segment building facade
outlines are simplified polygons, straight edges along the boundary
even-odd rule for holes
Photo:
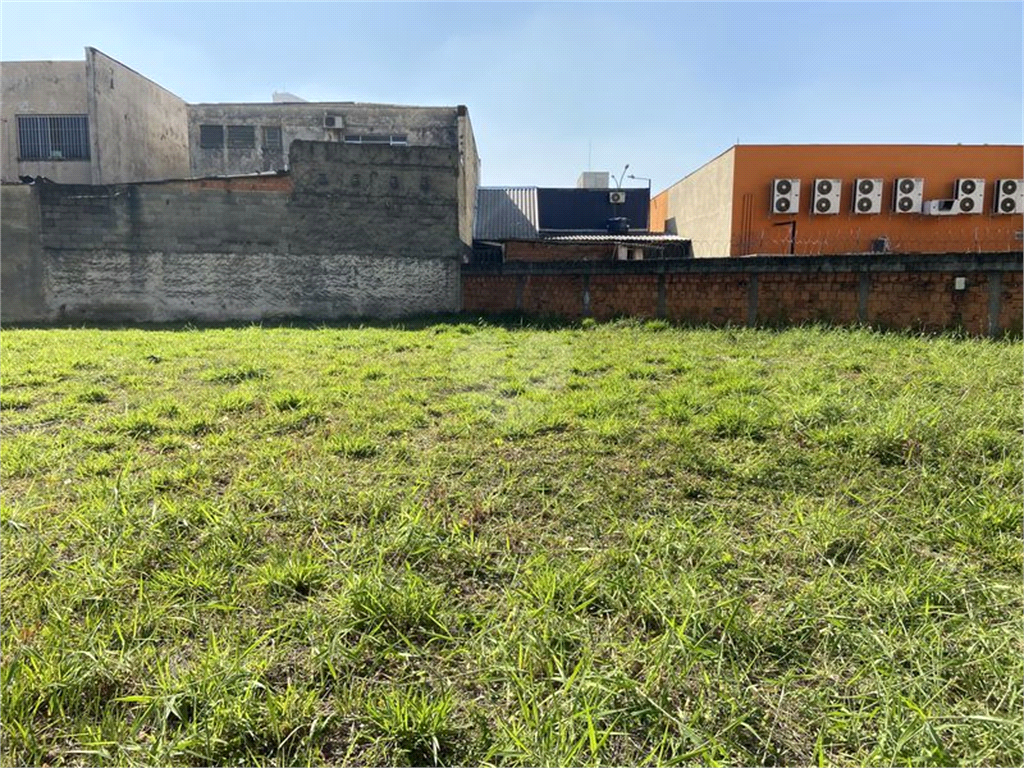
[[[459,178],[468,212],[462,238],[469,243],[479,163],[471,122],[465,106],[425,107],[339,102],[305,102],[286,94],[276,94],[273,103],[187,104],[184,100],[94,48],[87,48],[84,62],[7,62],[0,64],[2,84],[2,181],[13,183],[24,177],[44,177],[54,182],[73,184],[106,184],[287,170],[290,146],[294,140],[405,147],[431,147],[457,150],[460,158]]]
[[[607,186],[608,173],[588,173],[582,175],[577,188],[493,187],[478,189],[474,237],[474,261],[481,263],[511,261],[627,261],[657,258],[685,258],[691,255],[685,239],[674,235],[648,233],[649,197],[648,188],[611,188]]]
[[[192,176],[229,175],[286,169],[290,142],[298,140],[401,146],[428,146],[466,149],[476,155],[466,107],[423,107],[345,102],[272,102],[265,103],[188,104],[188,126]]]
[[[736,145],[655,197],[651,204],[652,230],[676,233],[692,240],[694,256],[805,255],[877,252],[924,253],[947,252],[1005,252],[1021,250],[1024,206],[1024,146],[1012,145]]]
[[[95,48],[86,48],[84,62],[1,62],[0,141],[0,178],[5,182],[17,182],[20,177],[44,177],[58,183],[99,184],[186,177],[190,171],[186,105],[182,99]]]

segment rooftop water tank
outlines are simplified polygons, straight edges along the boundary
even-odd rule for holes
[[[607,219],[606,225],[608,234],[628,234],[629,230],[629,219],[625,217],[615,217]]]

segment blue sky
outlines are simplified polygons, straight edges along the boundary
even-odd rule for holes
[[[1024,4],[1017,2],[616,3],[255,3],[22,3],[5,0],[0,6],[2,60],[82,59],[84,46],[95,46],[189,101],[269,101],[274,90],[289,91],[310,100],[347,100],[429,105],[468,105],[481,157],[483,185],[573,186],[581,170],[607,170],[651,178],[655,192],[671,184],[735,143],[1023,143]]]

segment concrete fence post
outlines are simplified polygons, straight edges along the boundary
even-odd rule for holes
[[[1002,272],[988,272],[989,291],[988,312],[988,335],[993,336],[998,335],[1000,331],[999,322],[999,316],[1001,308],[1002,278]]]
[[[666,276],[664,272],[658,274],[657,293],[657,317],[663,319],[667,317],[666,281]]]
[[[584,317],[589,317],[591,313],[590,307],[591,303],[590,290],[589,292],[590,282],[590,274],[588,273],[583,275],[582,296],[582,313]]]
[[[518,277],[516,288],[515,306],[516,312],[521,312],[523,309],[523,303],[524,295],[527,279],[527,275],[523,274]]]
[[[858,292],[858,301],[857,316],[860,323],[867,323],[868,319],[867,315],[868,301],[870,290],[870,274],[867,272],[860,272]]]
[[[747,302],[747,326],[752,327],[756,325],[758,308],[758,273],[753,273],[749,275]]]

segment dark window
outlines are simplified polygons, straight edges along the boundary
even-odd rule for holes
[[[229,125],[227,128],[227,145],[229,149],[250,149],[255,148],[255,127],[250,125]]]
[[[263,128],[263,148],[267,151],[279,152],[283,150],[282,135],[282,129],[278,126],[267,126]]]
[[[88,160],[90,156],[89,148],[88,119],[86,115],[56,115],[54,116],[18,116],[19,150],[21,160]]]
[[[200,125],[200,148],[223,148],[224,144],[224,128],[220,125]]]

